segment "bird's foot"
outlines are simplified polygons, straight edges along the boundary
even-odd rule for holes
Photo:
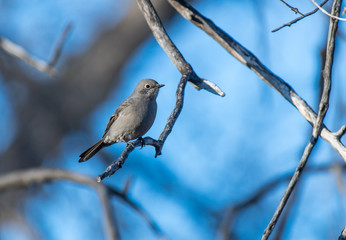
[[[141,150],[143,148],[144,144],[144,139],[141,137],[140,137],[136,140],[139,140],[141,144]]]
[[[126,147],[132,146],[130,147],[134,148],[135,148],[135,147],[132,142],[124,142],[126,143]]]

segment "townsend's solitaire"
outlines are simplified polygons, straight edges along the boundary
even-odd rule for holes
[[[141,138],[151,127],[156,117],[157,107],[156,99],[160,88],[164,86],[151,79],[144,79],[139,82],[131,96],[121,103],[109,120],[103,136],[100,141],[99,141],[84,152],[80,156],[79,162],[83,162],[88,160],[104,147],[111,145],[118,142],[124,142],[128,145],[128,141],[138,138]]]

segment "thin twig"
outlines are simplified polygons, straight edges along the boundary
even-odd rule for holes
[[[210,36],[214,39],[239,61],[248,67],[264,81],[276,90],[299,111],[308,122],[313,125],[316,121],[317,115],[307,103],[295,92],[293,88],[282,79],[269,70],[265,65],[261,63],[255,55],[241,45],[225,32],[217,26],[209,19],[203,16],[184,0],[168,0],[171,5],[185,18],[207,33]],[[321,133],[321,137],[329,142],[332,147],[337,151],[346,163],[346,148],[340,140],[335,134],[329,131],[324,124]]]
[[[12,190],[19,188],[25,188],[37,184],[43,184],[60,180],[66,180],[93,187],[99,195],[107,222],[104,223],[105,229],[107,228],[108,236],[116,236],[116,231],[112,214],[111,206],[109,200],[109,195],[115,196],[121,199],[136,211],[144,218],[155,233],[163,239],[164,235],[156,223],[143,209],[140,205],[132,200],[125,194],[121,191],[117,190],[113,187],[98,183],[92,178],[83,175],[68,171],[59,169],[38,168],[36,169],[32,169],[22,170],[0,175],[0,192]],[[114,239],[113,237],[108,239]]]
[[[72,28],[72,23],[69,23],[65,28],[63,32],[58,40],[54,50],[52,56],[50,63],[48,65],[52,68],[55,66],[61,54],[63,46],[66,41],[68,34]]]
[[[331,85],[331,74],[333,62],[335,45],[335,37],[337,29],[338,24],[338,20],[331,18],[330,22],[326,52],[326,56],[325,65],[323,71],[323,90],[319,106],[319,109],[317,119],[313,126],[312,136],[304,151],[303,155],[294,174],[270,222],[264,232],[262,238],[262,240],[268,239],[273,230],[298,180],[317,141],[321,132],[323,125],[323,121],[328,109],[329,105],[329,100]],[[339,15],[341,7],[341,0],[335,0],[333,4],[332,11],[332,15]]]
[[[316,6],[317,6],[318,9],[323,13],[331,18],[332,18],[342,21],[346,21],[346,19],[342,18],[339,17],[329,13],[324,9],[317,4],[314,0],[312,0],[312,3]]]
[[[297,14],[298,13],[302,16],[304,17],[304,14],[301,13],[298,9],[298,8],[293,7],[284,1],[283,0],[279,0],[282,2],[294,12]]]
[[[36,169],[32,169],[16,171],[5,174],[0,176],[0,191],[5,191],[14,189],[19,188],[23,188],[28,187],[34,184],[42,184],[53,181],[58,180],[67,180],[90,186],[94,188],[98,194],[100,199],[101,205],[103,209],[105,217],[104,225],[104,229],[108,239],[115,240],[117,235],[117,228],[116,230],[113,215],[111,210],[110,212],[110,205],[107,190],[104,184],[99,184],[92,179],[83,175],[63,170],[55,169],[47,169],[40,168]]]
[[[187,81],[193,84],[198,89],[204,89],[208,91],[221,96],[225,95],[215,84],[207,80],[199,78],[192,68],[190,64],[185,60],[183,56],[171,40],[163,26],[160,19],[153,6],[149,0],[137,0],[138,5],[146,20],[156,40],[170,58],[172,62],[181,73],[182,76],[177,88],[176,97],[177,98],[175,107],[172,112],[158,140],[153,139],[149,137],[144,138],[142,142],[138,140],[131,142],[117,159],[110,164],[104,172],[97,177],[98,182],[102,181],[103,179],[112,175],[122,167],[131,152],[137,147],[144,145],[150,145],[154,146],[156,151],[155,156],[161,155],[161,150],[177,119],[183,107],[184,92]]]
[[[294,24],[299,21],[306,17],[307,17],[317,12],[319,8],[317,8],[312,11],[308,13],[303,16],[297,18],[273,30],[271,31],[274,32],[279,31],[281,29],[287,26],[289,27],[293,24]],[[324,0],[319,6],[321,7],[330,0]]]
[[[220,225],[220,229],[222,237],[222,239],[230,239],[230,235],[232,231],[232,226],[237,214],[251,206],[255,205],[279,186],[285,182],[288,182],[292,177],[294,173],[287,173],[277,177],[260,187],[255,191],[250,196],[230,207],[228,209],[225,214],[223,221]],[[324,172],[335,169],[337,169],[343,172],[346,170],[346,165],[341,163],[333,163],[325,165],[308,167],[304,170],[309,173]]]
[[[301,187],[301,184],[298,182],[286,206],[285,210],[282,215],[275,234],[273,238],[273,240],[279,240],[283,239],[284,232],[287,224],[288,219],[289,219],[292,208],[295,207],[297,208],[296,203],[298,195],[298,192]]]
[[[187,81],[190,77],[189,75],[183,75],[178,85],[176,95],[176,104],[170,116],[167,121],[166,125],[159,138],[159,140],[155,140],[149,137],[145,137],[142,141],[138,140],[134,141],[127,145],[126,149],[123,151],[119,158],[112,162],[107,168],[104,172],[97,177],[97,181],[100,182],[105,178],[113,175],[116,171],[120,169],[125,162],[129,154],[133,151],[135,147],[138,147],[142,145],[151,145],[155,147],[156,152],[155,157],[161,155],[161,151],[165,141],[170,133],[183,107],[184,93],[185,88]]]
[[[144,211],[142,207],[140,207],[138,203],[136,203],[132,200],[129,199],[127,195],[122,192],[118,192],[120,191],[113,189],[115,188],[108,187],[109,193],[120,198],[136,211],[146,220],[148,224],[157,235],[161,239],[168,239],[163,233],[162,231],[156,222]]]

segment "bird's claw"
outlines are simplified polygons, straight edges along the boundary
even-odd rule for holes
[[[143,148],[144,144],[144,139],[141,137],[139,137],[138,140],[139,140],[141,145],[141,150]]]

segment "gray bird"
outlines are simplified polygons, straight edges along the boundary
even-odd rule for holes
[[[79,162],[83,162],[88,160],[104,147],[120,142],[124,142],[128,145],[128,141],[138,138],[141,138],[150,128],[153,124],[156,116],[157,108],[156,99],[160,88],[164,86],[164,85],[158,83],[152,79],[144,79],[139,82],[131,96],[122,102],[111,117],[107,125],[103,136],[100,141],[99,141],[84,152],[80,156]]]

